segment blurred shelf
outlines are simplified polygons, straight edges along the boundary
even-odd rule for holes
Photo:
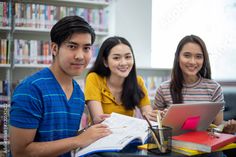
[[[9,68],[10,66],[10,64],[0,64],[0,67],[3,68]]]
[[[23,0],[25,1],[19,0],[14,0],[14,2],[23,3],[30,3],[41,4],[45,4],[57,6],[59,5],[60,6],[65,6],[70,7],[70,6],[86,8],[104,8],[108,6],[109,4],[109,2],[96,0]]]

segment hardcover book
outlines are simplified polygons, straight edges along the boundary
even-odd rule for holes
[[[195,131],[193,132],[188,132],[177,136],[173,136],[172,139],[172,146],[175,147],[179,147],[186,148],[194,150],[196,150],[204,152],[210,152],[215,151],[220,148],[236,141],[236,136],[231,134],[217,133],[214,134],[214,136],[210,133],[206,131]]]
[[[200,155],[200,154],[204,154],[207,152],[197,151],[199,150],[194,150],[186,148],[178,147],[172,147],[172,151],[182,154],[189,156]],[[236,143],[231,143],[218,149],[213,152],[221,151],[225,150],[232,149],[236,148]]]

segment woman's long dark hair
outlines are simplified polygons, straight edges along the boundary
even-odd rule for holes
[[[129,74],[125,79],[122,90],[121,99],[122,103],[125,107],[125,108],[129,110],[133,109],[139,104],[140,100],[144,97],[144,93],[139,85],[138,86],[136,70],[135,61],[133,50],[130,44],[125,38],[117,36],[116,36],[106,39],[102,44],[95,62],[88,74],[92,72],[94,72],[101,76],[105,77],[109,77],[111,73],[110,69],[104,65],[104,60],[107,61],[109,55],[112,48],[119,44],[123,44],[127,45],[130,49],[132,53],[134,62],[133,66]]]
[[[178,103],[183,103],[182,91],[184,78],[183,79],[183,74],[179,64],[179,56],[182,49],[185,44],[190,43],[195,43],[199,45],[201,47],[203,54],[204,59],[202,68],[200,70],[198,73],[202,78],[206,78],[211,79],[211,70],[209,58],[208,53],[206,46],[204,42],[200,37],[193,35],[188,35],[190,36],[185,36],[179,43],[176,50],[174,62],[171,76],[170,89],[171,94],[173,103],[175,104]]]

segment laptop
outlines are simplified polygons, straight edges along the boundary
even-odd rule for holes
[[[200,102],[196,103],[175,104],[170,105],[170,106],[165,116],[164,118],[163,116],[162,122],[164,126],[168,126],[172,128],[172,135],[177,135],[191,131],[195,131],[206,130],[209,126],[214,120],[216,116],[222,108],[224,104],[223,102]]]

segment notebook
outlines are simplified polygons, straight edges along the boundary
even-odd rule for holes
[[[216,116],[222,108],[224,104],[223,102],[200,102],[198,103],[175,104],[172,104],[169,108],[165,116],[162,121],[163,125],[171,127],[173,132],[172,133],[173,135],[177,135],[191,131],[197,131],[206,130],[209,126],[214,120]]]

